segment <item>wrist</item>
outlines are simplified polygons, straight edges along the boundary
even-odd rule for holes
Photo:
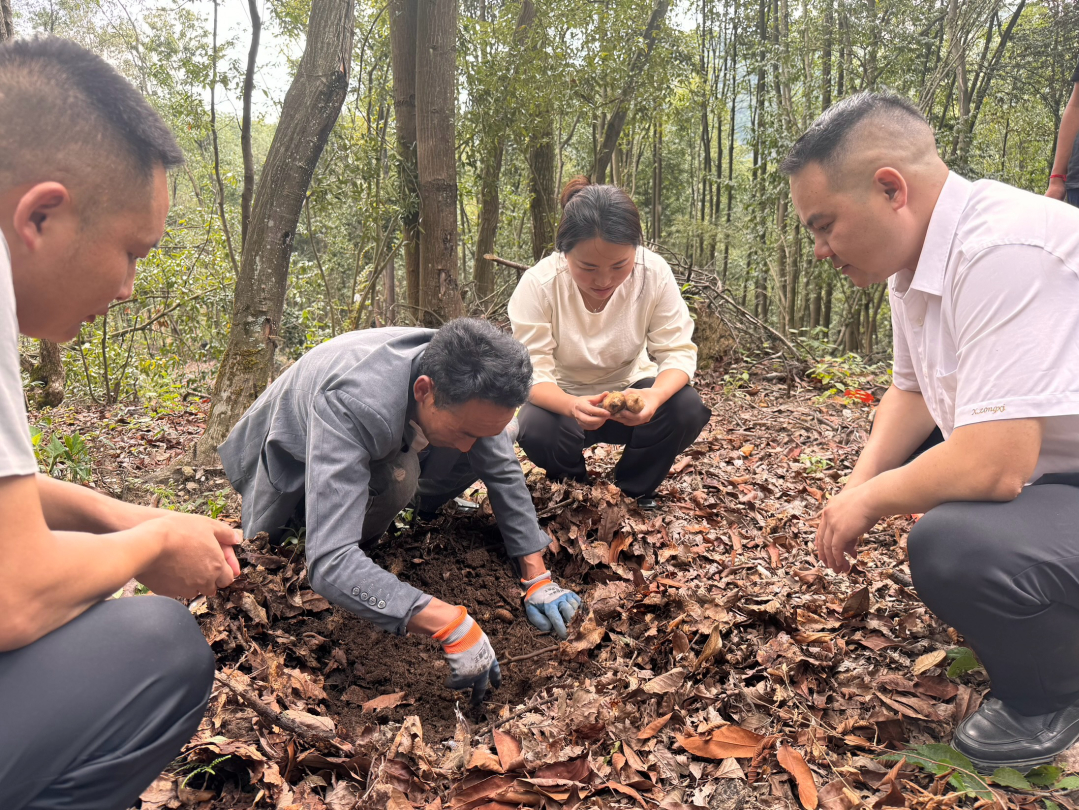
[[[449,604],[436,598],[432,598],[428,605],[411,619],[407,626],[408,632],[433,636],[443,630],[460,616],[460,607]]]
[[[535,553],[518,558],[520,569],[520,578],[524,581],[533,579],[547,572],[542,552]]]
[[[1053,183],[1057,181],[1061,183],[1065,182],[1067,178],[1066,174],[1060,173],[1054,173],[1050,175],[1050,183]]]

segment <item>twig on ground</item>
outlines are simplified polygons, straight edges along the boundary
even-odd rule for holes
[[[348,742],[335,738],[329,738],[313,733],[311,729],[307,728],[284,714],[271,709],[251,690],[232,682],[227,676],[220,672],[215,672],[215,681],[226,687],[238,697],[243,703],[254,711],[263,721],[276,726],[290,733],[309,741],[316,742],[327,742],[351,756],[354,752],[353,747]]]
[[[537,513],[536,518],[542,518],[553,514],[563,507],[567,506],[573,502],[572,498],[566,499],[558,503],[547,507]]]
[[[558,650],[558,645],[554,645],[549,647],[548,647],[518,656],[511,656],[504,659],[505,663],[514,663],[523,661],[554,652]]]

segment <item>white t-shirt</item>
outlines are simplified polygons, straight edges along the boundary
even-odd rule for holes
[[[19,364],[18,341],[18,327],[9,250],[4,236],[0,231],[0,477],[33,474],[38,470],[30,438]]]
[[[922,393],[930,412],[946,439],[957,427],[986,421],[1040,417],[1044,424],[1043,446],[1032,480],[1051,472],[1079,472],[1079,208],[986,179],[972,183],[954,173],[949,176],[936,203],[916,271],[903,270],[889,280],[894,336],[894,384],[902,390]]]
[[[694,323],[667,261],[643,247],[637,249],[635,267],[626,281],[615,290],[605,308],[597,314],[589,311],[561,253],[550,254],[524,273],[507,306],[515,338],[528,348],[534,370],[533,383],[554,382],[570,395],[581,396],[621,390],[638,381],[669,369],[683,370],[692,380],[697,365],[697,350],[692,338]]]

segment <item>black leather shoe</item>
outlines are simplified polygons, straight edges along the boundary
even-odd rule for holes
[[[646,511],[651,511],[658,508],[658,503],[653,495],[647,495],[636,498],[636,501],[639,508]]]
[[[955,732],[952,746],[968,757],[980,771],[990,773],[999,767],[1009,767],[1024,772],[1038,765],[1050,762],[1079,739],[1079,703],[1050,714],[1031,716],[1020,715],[995,698],[988,697],[979,709],[960,723]]]

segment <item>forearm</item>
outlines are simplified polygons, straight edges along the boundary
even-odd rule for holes
[[[53,531],[68,531],[101,534],[126,530],[160,516],[160,511],[113,499],[88,488],[60,481],[39,473],[35,478],[42,510],[47,524]]]
[[[889,470],[896,468],[903,464],[931,433],[935,426],[921,393],[907,392],[892,385],[885,394],[875,414],[873,429],[865,446],[846,485],[847,489],[858,486]]]
[[[650,389],[656,399],[656,407],[662,405],[690,382],[690,378],[687,373],[679,369],[667,369],[659,373]]]
[[[13,548],[6,549],[5,562],[10,574],[4,578],[0,609],[6,618],[0,624],[0,650],[11,650],[27,645],[68,622],[121,588],[154,560],[162,544],[157,532],[135,529],[112,534],[92,535],[81,533],[43,531],[34,545],[35,554],[20,554]]]
[[[897,514],[923,513],[943,503],[959,501],[985,501],[1006,502],[1016,498],[1034,471],[1040,453],[1042,428],[1038,419],[986,423],[957,429],[949,440],[930,449],[909,464],[880,474],[862,485],[871,513],[883,516]]]
[[[561,389],[555,382],[542,382],[533,385],[529,397],[529,401],[536,406],[560,415],[570,415],[575,398]]]

